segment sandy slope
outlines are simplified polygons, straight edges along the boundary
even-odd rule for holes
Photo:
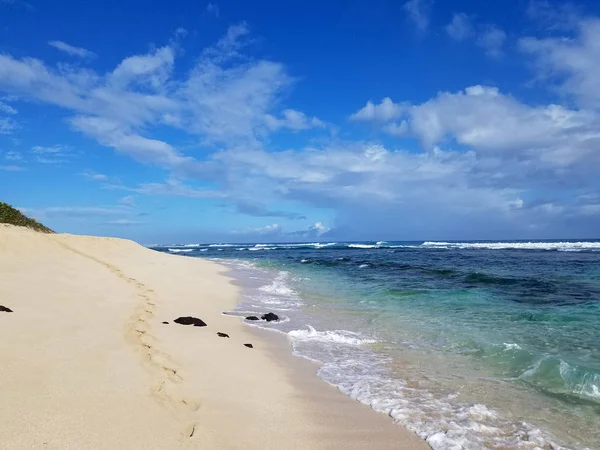
[[[201,449],[428,448],[424,442],[363,405],[358,404],[316,378],[313,366],[292,356],[277,341],[259,335],[233,317],[220,314],[236,305],[237,290],[222,273],[223,267],[207,261],[157,253],[125,240],[65,235],[44,235],[15,227],[0,225],[0,304],[12,308],[13,313],[0,312],[0,449]],[[209,326],[200,328],[177,325],[171,320],[182,315],[201,317]],[[227,332],[232,338],[218,338],[216,331]],[[244,348],[243,343],[254,343],[254,349]]]

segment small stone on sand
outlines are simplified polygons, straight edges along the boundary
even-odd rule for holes
[[[187,317],[180,317],[174,320],[174,322],[175,322],[182,325],[191,325],[201,327],[207,326],[205,322],[198,318],[189,316],[185,316]]]

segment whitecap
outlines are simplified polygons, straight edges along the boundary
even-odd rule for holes
[[[439,242],[427,241],[422,244],[422,247],[439,248],[480,249],[503,250],[509,249],[532,250],[546,250],[569,251],[600,251],[600,242]]]
[[[374,343],[377,341],[376,340],[364,338],[360,338],[361,334],[344,330],[336,330],[318,331],[309,324],[306,329],[293,330],[287,333],[292,340],[309,341],[316,341],[348,345],[360,345]]]

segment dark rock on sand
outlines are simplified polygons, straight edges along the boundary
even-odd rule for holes
[[[191,325],[200,327],[207,326],[205,322],[198,318],[189,316],[185,316],[187,317],[180,317],[174,320],[174,322],[175,322],[182,325]]]
[[[167,321],[163,321],[162,324],[169,324],[169,322]]]
[[[271,312],[268,313],[260,317],[262,318],[261,319],[268,321],[266,322],[274,321],[278,321],[279,319],[279,317],[275,314]]]
[[[0,312],[13,312],[10,308],[0,305]]]
[[[249,316],[244,319],[248,320],[253,321],[258,321],[259,319],[258,317],[254,316]]]
[[[227,338],[231,337],[228,334],[220,332],[217,332],[217,335],[220,337]]]
[[[244,345],[244,346],[249,348],[253,348],[253,345],[248,343],[247,343],[245,344]]]

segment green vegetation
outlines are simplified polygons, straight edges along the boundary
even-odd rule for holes
[[[0,202],[0,223],[3,223],[30,228],[37,231],[47,233],[54,233],[54,231],[46,227],[35,220],[28,217],[21,213],[20,211],[5,203]]]

